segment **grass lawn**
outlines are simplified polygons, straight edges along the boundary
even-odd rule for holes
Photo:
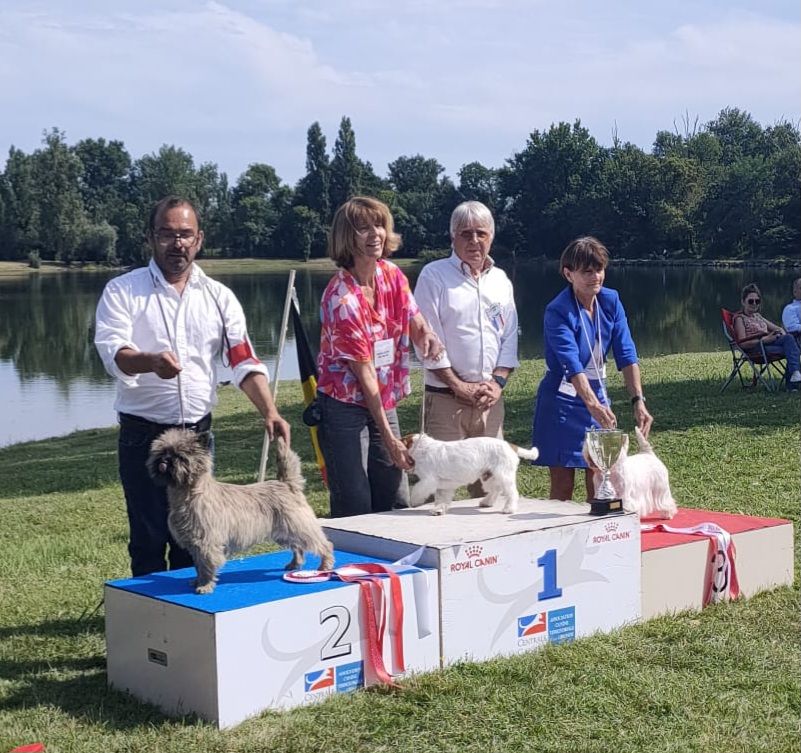
[[[401,692],[374,688],[287,713],[269,713],[224,733],[194,719],[175,720],[106,687],[103,612],[95,613],[104,579],[127,576],[127,524],[116,472],[115,429],[102,429],[0,449],[0,751],[41,740],[49,753],[173,752],[178,753],[421,751],[656,752],[698,751],[783,753],[800,750],[801,681],[798,584],[742,601],[666,617],[604,635],[508,659],[459,666],[404,681]],[[646,391],[655,422],[651,442],[671,470],[673,492],[680,505],[787,518],[799,523],[799,394],[718,391],[728,370],[728,353],[652,357],[642,362]],[[218,477],[235,483],[252,480],[261,452],[260,422],[242,395],[227,386],[215,417]],[[525,445],[529,439],[533,396],[543,368],[540,361],[525,364],[507,387],[507,437]],[[311,501],[320,515],[327,511],[327,498],[312,460],[308,436],[300,422],[300,386],[284,384],[278,397],[283,412],[295,428],[295,447],[302,453]],[[547,493],[547,470],[521,466],[519,481],[523,495],[541,497]],[[632,429],[631,412],[616,374],[610,390],[624,429]],[[401,427],[417,429],[419,402],[415,396],[401,406]]]

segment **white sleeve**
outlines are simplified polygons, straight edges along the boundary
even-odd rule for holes
[[[129,348],[138,352],[139,348],[133,343],[132,335],[133,329],[133,318],[130,298],[120,286],[113,281],[106,285],[96,310],[94,344],[107,372],[113,377],[120,380],[128,386],[134,386],[138,384],[140,374],[130,375],[121,370],[115,360],[116,354],[123,348]]]
[[[233,292],[221,284],[216,291],[210,290],[211,294],[217,298],[224,321],[228,342],[223,341],[222,348],[227,351],[223,355],[230,364],[235,385],[239,387],[246,376],[252,373],[262,373],[269,381],[269,375],[266,367],[258,358],[248,335],[245,315],[240,303]]]
[[[414,296],[421,313],[442,344],[447,345],[439,313],[439,308],[442,286],[435,280],[433,275],[424,267],[419,276],[414,291]],[[425,369],[439,369],[452,367],[446,350],[444,348],[441,355],[437,360],[422,358],[419,350],[415,347],[417,356]]]
[[[511,281],[507,279],[508,291],[508,302],[505,308],[505,319],[503,331],[501,335],[497,367],[513,369],[519,367],[518,354],[518,318]]]

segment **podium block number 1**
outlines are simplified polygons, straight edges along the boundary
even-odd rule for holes
[[[538,593],[537,598],[541,601],[560,597],[562,594],[562,589],[557,586],[557,549],[548,549],[537,561],[537,565],[543,568],[543,590]]]

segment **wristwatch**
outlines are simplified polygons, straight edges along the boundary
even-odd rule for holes
[[[636,394],[638,395],[634,395],[631,399],[631,404],[634,405],[638,402],[641,401],[645,404],[647,402],[645,397],[641,394]]]
[[[504,389],[507,383],[508,379],[496,374],[492,374],[492,379],[499,385],[502,390]]]

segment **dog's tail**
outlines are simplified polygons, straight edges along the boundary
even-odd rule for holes
[[[647,453],[654,454],[653,448],[652,447],[639,428],[635,426],[635,433],[638,445],[639,451]]]
[[[539,453],[537,447],[533,447],[529,450],[518,446],[512,443],[508,443],[512,449],[520,458],[532,461],[537,459],[539,457]]]
[[[305,480],[301,471],[301,463],[298,454],[291,449],[283,437],[278,436],[275,443],[276,451],[277,479],[287,484],[294,493],[302,492],[305,485]]]

